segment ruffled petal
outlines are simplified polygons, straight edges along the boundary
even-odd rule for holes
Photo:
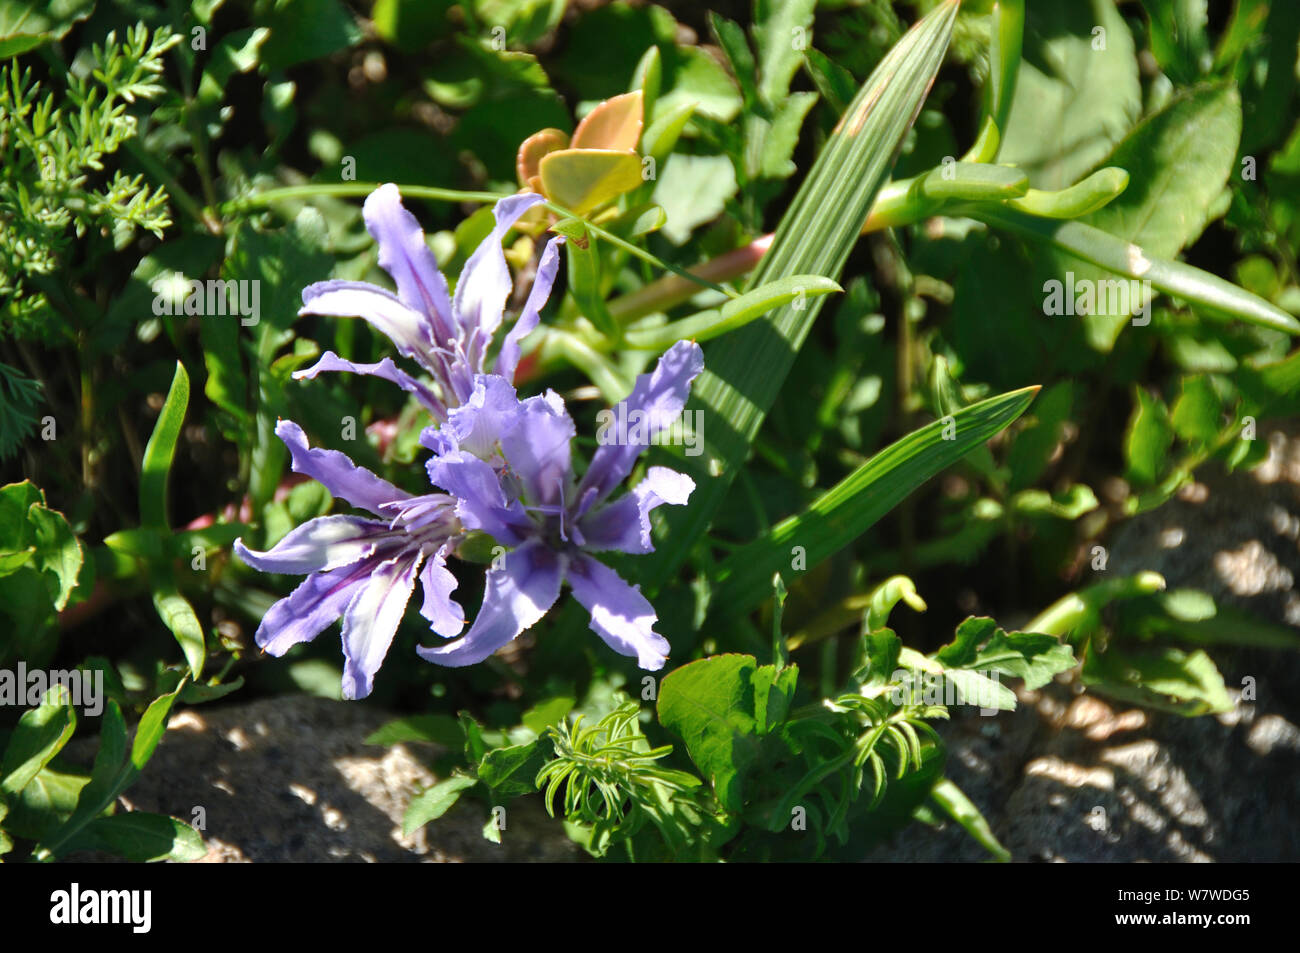
[[[446,546],[427,560],[420,576],[424,596],[421,614],[429,621],[434,632],[445,638],[452,638],[460,634],[466,624],[464,609],[449,596],[458,586],[457,578],[446,568]]]
[[[656,434],[672,425],[683,409],[689,396],[691,383],[703,368],[703,351],[694,341],[680,341],[662,355],[654,371],[639,376],[631,394],[611,411],[615,430],[596,451],[579,487],[579,498],[582,502],[581,513],[607,496],[627,478],[636,460]]]
[[[347,372],[378,377],[396,384],[404,390],[416,396],[427,410],[437,419],[445,419],[447,415],[446,407],[430,388],[409,374],[397,367],[391,358],[385,358],[378,363],[368,364],[357,364],[341,358],[332,351],[326,351],[314,366],[294,372],[292,376],[296,380],[313,379],[322,372]]]
[[[498,442],[504,432],[512,428],[518,419],[521,408],[515,389],[505,378],[495,375],[478,375],[475,379],[473,391],[468,401],[449,413],[447,423],[438,429],[426,428],[421,437],[421,444],[439,454],[455,449],[464,450],[484,460],[491,460],[499,456]]]
[[[400,194],[396,185],[389,183],[380,186],[367,197],[363,207],[363,216],[367,229],[377,242],[379,264],[393,279],[397,287],[399,298],[410,307],[429,316],[435,339],[444,342],[452,338],[454,326],[447,284],[437,267],[436,259],[426,243],[424,233],[414,216],[402,206]]]
[[[629,585],[614,571],[597,560],[585,555],[579,555],[570,561],[566,577],[575,597],[591,614],[590,627],[613,649],[621,655],[637,657],[639,668],[657,672],[665,663],[671,645],[652,629],[657,617],[652,606],[641,593],[639,586]]]
[[[297,424],[287,420],[279,420],[275,432],[290,450],[292,470],[318,480],[336,497],[343,499],[352,505],[383,516],[385,504],[410,498],[411,494],[401,490],[364,468],[358,466],[342,452],[310,448],[303,432]]]
[[[445,666],[467,666],[484,660],[542,618],[558,598],[563,574],[563,558],[538,541],[532,541],[506,554],[502,568],[487,572],[483,604],[472,626],[463,638],[449,644],[430,647],[419,646],[416,651],[428,661]]]
[[[381,538],[389,533],[389,526],[384,522],[349,516],[337,515],[313,519],[292,530],[269,551],[261,552],[248,549],[240,538],[234,542],[235,552],[246,564],[260,571],[287,574],[303,574],[334,569],[354,563],[373,554]]]
[[[650,467],[646,476],[630,493],[591,511],[580,521],[580,532],[583,538],[583,548],[593,551],[613,550],[640,555],[653,551],[649,513],[661,504],[684,505],[696,486],[690,477],[664,467]]]
[[[349,700],[367,697],[372,690],[373,678],[381,665],[403,616],[413,589],[422,558],[419,549],[402,553],[378,565],[348,605],[343,616],[342,640],[345,663],[342,678],[342,696]]]
[[[556,236],[548,242],[541,256],[532,287],[524,307],[514,325],[505,337],[495,365],[495,373],[512,382],[520,359],[522,342],[539,324],[540,312],[547,302],[557,274],[559,262],[558,255],[559,246],[564,242],[564,236]]]

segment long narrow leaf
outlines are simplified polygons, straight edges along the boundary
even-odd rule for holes
[[[993,397],[956,412],[950,420],[938,420],[909,434],[881,451],[813,503],[807,511],[777,524],[764,536],[732,553],[719,569],[720,582],[711,604],[728,613],[744,612],[760,604],[771,592],[772,573],[779,572],[792,581],[792,547],[800,546],[808,569],[852,542],[926,480],[957,461],[1014,421],[1028,406],[1039,388],[1029,387]]]
[[[167,495],[169,474],[181,428],[188,404],[190,386],[188,374],[179,360],[169,392],[144,454],[140,484],[140,510],[142,526],[159,529],[167,528]]]
[[[951,0],[939,5],[909,31],[875,69],[835,129],[779,225],[772,246],[751,277],[748,290],[797,274],[816,274],[837,280],[903,139],[919,111],[943,59],[959,6]],[[691,407],[703,409],[706,421],[703,454],[679,460],[698,485],[690,504],[668,517],[669,538],[644,569],[651,588],[661,585],[680,564],[694,541],[705,532],[781,387],[825,299],[819,297],[801,309],[790,303],[712,344],[706,356],[706,370],[697,381]]]

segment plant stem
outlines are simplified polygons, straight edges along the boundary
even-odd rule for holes
[[[223,215],[237,214],[257,208],[265,207],[277,201],[300,199],[316,196],[351,197],[365,196],[380,187],[380,183],[353,182],[342,184],[315,184],[279,187],[248,195],[223,203],[219,208]],[[440,201],[485,203],[498,201],[512,193],[465,191],[432,187],[404,185],[398,187],[404,196]]]

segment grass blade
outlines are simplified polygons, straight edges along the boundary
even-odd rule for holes
[[[719,568],[719,582],[711,604],[730,614],[751,610],[772,593],[772,573],[780,573],[792,582],[792,547],[803,547],[807,570],[852,542],[924,482],[957,461],[1014,421],[1028,406],[1039,388],[1029,387],[988,399],[956,412],[949,420],[938,420],[906,436],[881,451],[813,503],[804,513],[789,518],[774,526],[769,533],[732,553]],[[945,429],[950,435],[955,422],[955,439],[944,439]]]
[[[837,279],[869,213],[872,204],[942,62],[955,22],[958,3],[945,1],[915,25],[886,56],[865,83],[820,154],[780,224],[771,247],[751,277],[746,291],[796,274],[814,274]],[[790,303],[709,346],[705,370],[696,382],[691,407],[704,410],[708,422],[702,455],[677,460],[698,485],[689,506],[669,516],[667,540],[643,568],[649,588],[657,588],[675,571],[694,542],[705,532],[781,387],[825,298],[816,298],[800,309]],[[770,568],[763,584],[770,584]]]
[[[157,422],[144,452],[140,482],[140,513],[142,526],[163,530],[167,528],[167,498],[169,473],[188,403],[190,385],[188,375],[182,363],[178,361],[171,387]]]

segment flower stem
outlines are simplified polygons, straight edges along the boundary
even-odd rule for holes
[[[313,184],[279,187],[251,194],[223,203],[220,208],[223,215],[237,214],[269,205],[277,201],[310,198],[314,196],[353,197],[366,196],[380,187],[380,183],[360,182],[338,184]],[[403,196],[440,201],[489,203],[508,197],[509,193],[466,191],[424,186],[400,185],[399,190]]]

